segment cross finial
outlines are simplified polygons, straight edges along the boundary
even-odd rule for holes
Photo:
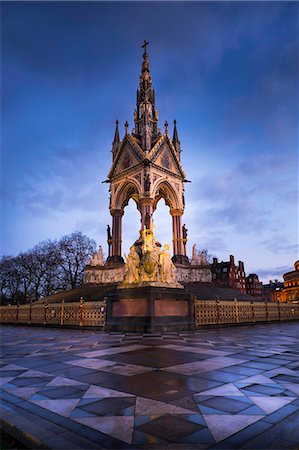
[[[142,48],[144,48],[144,54],[146,54],[146,50],[148,50],[146,48],[149,43],[148,41],[144,40],[144,45],[143,43]]]

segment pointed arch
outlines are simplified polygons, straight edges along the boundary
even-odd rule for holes
[[[115,198],[114,209],[118,209],[123,211],[125,207],[129,204],[128,203],[131,198],[136,202],[138,210],[139,208],[140,192],[140,188],[138,184],[138,183],[131,179],[126,179],[118,189]]]
[[[165,178],[163,179],[158,181],[158,182],[155,188],[154,201],[154,209],[156,209],[157,204],[162,197],[165,201],[166,205],[169,206],[170,210],[175,210],[184,209],[179,193],[175,190],[169,181]]]

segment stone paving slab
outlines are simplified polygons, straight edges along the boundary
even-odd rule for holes
[[[1,422],[3,429],[31,448],[70,449],[180,449],[233,449],[237,448],[294,450],[299,448],[299,365],[299,325],[294,322],[202,330],[191,333],[119,334],[94,331],[3,326],[1,332]]]

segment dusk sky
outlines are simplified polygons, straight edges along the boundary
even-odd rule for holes
[[[110,223],[108,185],[100,183],[107,177],[111,164],[111,148],[116,118],[120,121],[122,136],[125,120],[133,127],[133,116],[142,58],[142,41],[149,40],[148,52],[161,130],[168,119],[172,136],[172,123],[176,118],[182,149],[182,163],[190,183],[186,184],[186,209],[183,221],[188,229],[188,253],[190,257],[193,243],[200,249],[206,249],[221,260],[228,260],[231,253],[238,260],[244,261],[246,273],[256,272],[263,281],[282,277],[298,257],[298,23],[298,3],[287,2],[23,2],[2,2],[2,49],[2,254],[15,255],[32,247],[41,240],[54,239],[77,230],[96,240],[107,255],[106,226]],[[123,252],[138,238],[139,216],[135,204],[131,199],[124,216]],[[154,217],[157,237],[161,242],[171,242],[171,220],[168,207],[161,201]]]

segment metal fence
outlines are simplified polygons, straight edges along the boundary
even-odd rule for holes
[[[281,303],[255,302],[247,302],[212,300],[206,301],[194,299],[195,322],[196,326],[204,325],[221,324],[247,323],[258,322],[286,320],[292,320],[299,319],[299,304]]]
[[[63,301],[60,303],[23,305],[13,306],[0,306],[0,323],[9,323],[65,326],[100,327],[105,328],[106,322],[106,301],[85,301],[81,300],[77,302],[67,303]],[[194,297],[194,313],[196,326],[207,325],[231,324],[286,320],[299,320],[299,304],[281,303],[253,302],[246,302],[215,300],[200,300]]]
[[[106,321],[106,301],[90,302],[81,300],[78,302],[66,303],[63,301],[59,303],[7,306],[0,306],[0,319],[1,323],[11,323],[45,325],[70,326],[89,326],[105,327]]]

